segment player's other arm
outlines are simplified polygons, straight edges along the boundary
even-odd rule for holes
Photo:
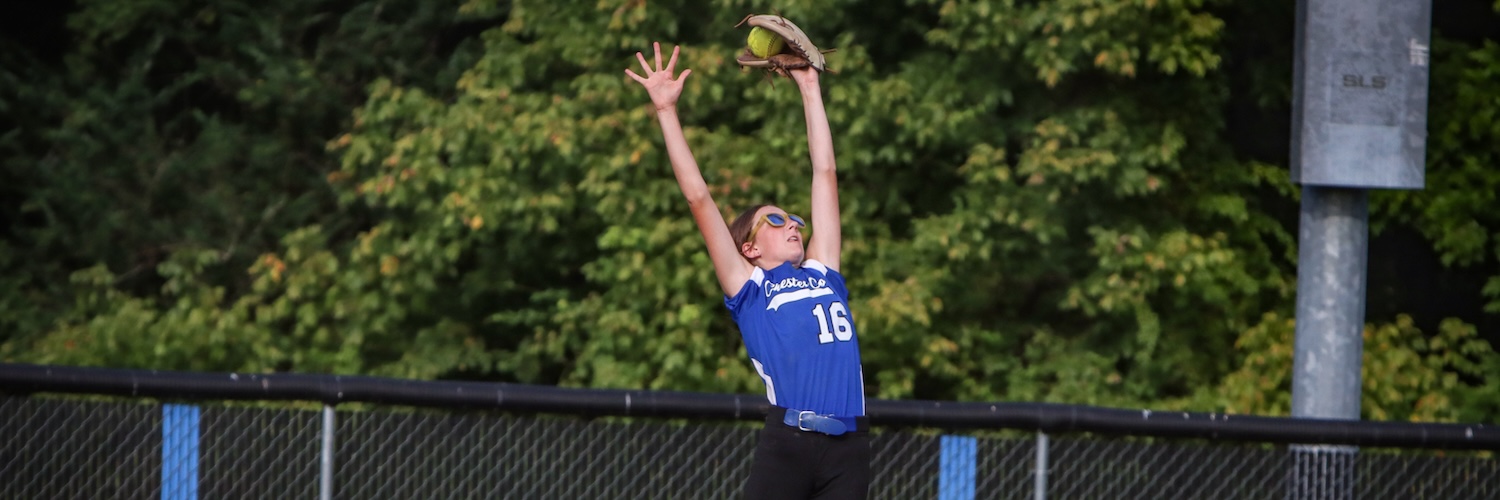
[[[809,68],[790,71],[797,84],[802,96],[812,168],[811,219],[812,236],[808,243],[807,258],[818,260],[832,270],[840,269],[841,247],[841,229],[835,158],[830,129],[821,95],[818,71]]]
[[[645,73],[644,77],[626,69],[626,74],[646,88],[652,100],[673,171],[680,188],[687,199],[695,221],[705,242],[721,288],[726,296],[735,296],[751,274],[751,266],[740,254],[717,206],[710,193],[687,143],[679,119],[676,106],[684,82],[692,70],[684,70],[677,79],[672,78],[680,47],[674,48],[669,62],[663,69],[659,43],[654,43],[655,57],[655,70],[640,52],[636,55]]]

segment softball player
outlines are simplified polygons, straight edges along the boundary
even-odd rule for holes
[[[752,364],[764,383],[772,408],[760,432],[751,473],[744,490],[746,498],[865,498],[871,478],[868,423],[864,415],[864,393],[857,335],[848,308],[848,290],[840,273],[841,233],[834,150],[815,69],[788,70],[802,96],[812,167],[811,222],[773,205],[752,206],[726,226],[685,139],[675,106],[690,68],[674,79],[678,47],[663,68],[659,43],[654,45],[655,69],[637,52],[644,76],[627,69],[626,74],[646,88],[655,107],[673,170],[705,242],[731,316],[740,328]],[[804,229],[817,231],[804,245]]]

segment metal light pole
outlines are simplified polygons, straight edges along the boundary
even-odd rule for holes
[[[1293,417],[1359,420],[1364,316],[1366,299],[1368,230],[1368,189],[1420,189],[1424,187],[1429,43],[1431,0],[1298,0],[1291,163],[1292,180],[1302,186],[1300,218],[1292,413]],[[1353,498],[1354,447],[1295,446],[1288,494],[1290,498]]]

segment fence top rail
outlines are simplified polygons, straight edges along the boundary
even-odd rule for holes
[[[271,400],[316,401],[331,405],[356,402],[398,405],[608,416],[750,420],[763,419],[770,406],[763,395],[754,395],[606,389],[587,389],[503,383],[448,381],[421,381],[363,376],[214,373],[52,366],[0,363],[0,393],[27,394],[45,392],[198,400]],[[873,425],[979,429],[1016,429],[1055,433],[1085,433],[1286,444],[1314,444],[1409,448],[1500,450],[1500,426],[1485,424],[1444,424],[1295,418],[1110,408],[1047,403],[874,400],[867,403],[867,415]]]

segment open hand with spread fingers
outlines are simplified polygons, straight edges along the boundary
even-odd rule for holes
[[[656,109],[661,110],[675,106],[682,90],[683,83],[691,73],[691,69],[684,70],[680,75],[674,79],[673,75],[679,52],[680,46],[673,48],[671,58],[663,69],[661,51],[659,42],[654,42],[653,46],[655,54],[655,69],[649,64],[642,53],[637,52],[637,57],[643,69],[645,76],[639,75],[629,69],[624,70],[626,74],[640,84],[647,90]]]

